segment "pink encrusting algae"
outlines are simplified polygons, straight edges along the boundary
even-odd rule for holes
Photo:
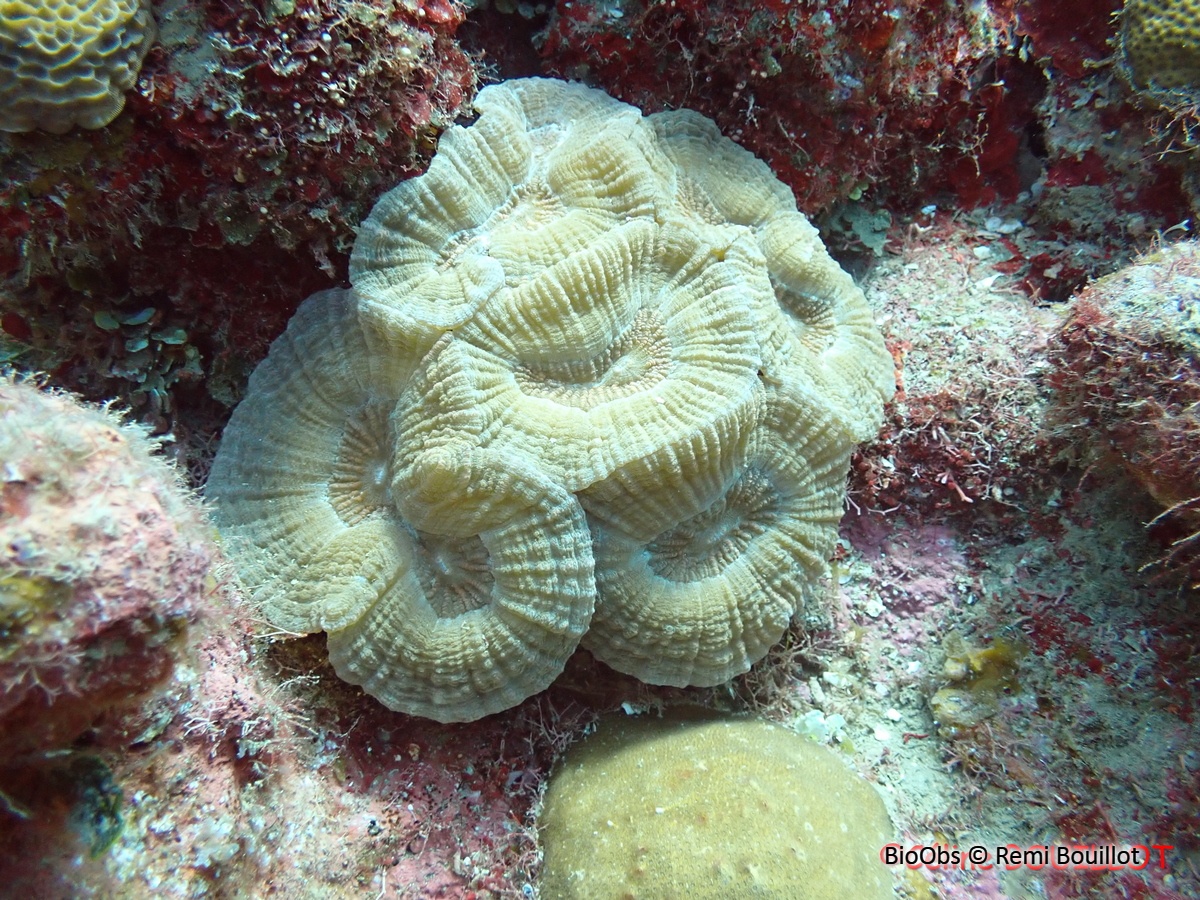
[[[112,708],[130,707],[169,675],[188,628],[203,604],[214,556],[199,503],[187,496],[175,471],[154,454],[155,447],[141,429],[104,410],[82,407],[66,394],[43,392],[34,383],[0,379],[0,454],[4,467],[0,501],[0,535],[5,551],[0,576],[3,603],[0,607],[0,752],[8,762],[69,746]]]

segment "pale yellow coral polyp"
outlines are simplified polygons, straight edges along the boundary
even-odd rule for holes
[[[658,448],[670,446],[682,436],[709,429],[731,409],[752,404],[758,387],[759,351],[744,299],[756,288],[752,271],[729,254],[721,261],[715,249],[675,233],[669,241],[645,221],[614,229],[604,240],[543,271],[492,304],[431,353],[410,386],[396,425],[410,447],[426,449],[467,434],[479,446],[497,446],[535,459],[571,491],[586,489]],[[764,279],[758,290],[770,293]]]
[[[680,685],[717,683],[749,668],[778,639],[825,567],[840,511],[850,450],[877,428],[891,387],[891,363],[861,293],[832,260],[786,190],[762,164],[692,112],[648,116],[597,91],[544,78],[488,86],[476,100],[477,122],[446,131],[430,170],[383,196],[359,233],[351,259],[352,291],[321,294],[305,303],[254,377],[229,425],[208,488],[243,579],[275,626],[298,633],[325,630],[335,671],[393,708],[446,721],[471,719],[509,707],[550,684],[581,639],[599,659],[648,681]]]
[[[736,440],[712,441],[674,459],[694,488],[707,485],[708,496],[680,492],[665,509],[662,492],[652,491],[639,478],[584,495],[585,507],[593,517],[599,605],[583,645],[613,667],[653,683],[677,685],[714,685],[746,670],[778,641],[831,552],[844,496],[843,483],[851,446],[840,424],[801,383],[789,383],[768,391],[759,419],[740,447]],[[713,465],[723,450],[732,457]]]
[[[97,129],[111,122],[121,111],[155,35],[155,25],[148,0],[6,0],[0,3],[0,131],[23,132],[39,129],[61,134],[76,126]]]

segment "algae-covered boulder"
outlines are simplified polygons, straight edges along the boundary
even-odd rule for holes
[[[1184,577],[1192,588],[1200,588],[1200,241],[1181,241],[1140,258],[1129,266],[1089,284],[1072,302],[1057,340],[1051,345],[1049,382],[1055,390],[1053,412],[1058,432],[1075,440],[1087,459],[1115,461],[1128,472],[1165,511],[1152,523],[1156,538],[1166,538],[1166,550],[1157,567]]]
[[[569,751],[550,781],[540,822],[545,862],[540,894],[544,900],[581,900],[585,898],[686,898],[690,900],[752,898],[788,900],[884,900],[893,896],[892,875],[879,860],[879,847],[893,839],[890,821],[879,794],[830,750],[764,720],[688,712],[659,717],[618,717],[603,721],[595,733]]]
[[[61,751],[95,725],[98,738],[115,728],[116,716],[97,726],[106,711],[128,708],[171,673],[185,633],[211,590],[211,571],[217,559],[200,506],[182,487],[179,474],[155,450],[155,443],[137,426],[125,423],[108,409],[84,406],[65,393],[40,390],[35,383],[0,376],[0,545],[7,549],[0,557],[0,768],[24,756]]]

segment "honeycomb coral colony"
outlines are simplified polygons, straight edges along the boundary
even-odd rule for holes
[[[0,131],[21,132],[39,129],[62,135],[74,127],[99,128],[114,120],[124,107],[126,92],[133,87],[144,58],[155,38],[155,23],[147,0],[67,0],[58,3],[14,2],[4,5],[5,28],[0,29],[0,52],[6,61],[0,72]]]
[[[359,233],[351,259],[351,291],[310,298],[260,369],[228,427],[207,486],[246,583],[274,625],[292,632],[327,631],[333,668],[392,708],[445,721],[470,720],[511,707],[554,681],[579,642],[611,667],[656,684],[713,686],[747,670],[777,642],[821,574],[837,533],[850,450],[877,429],[891,388],[891,362],[860,292],[827,254],[787,191],[758,160],[720,135],[712,123],[688,111],[647,116],[594,90],[544,78],[487,86],[476,100],[477,122],[445,133],[428,172],[385,195]]]

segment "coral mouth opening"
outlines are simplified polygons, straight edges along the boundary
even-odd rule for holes
[[[659,575],[674,582],[693,582],[716,576],[743,555],[757,537],[773,527],[779,507],[780,495],[770,479],[760,471],[747,468],[723,496],[707,509],[659,536],[649,545],[650,567]]]
[[[335,511],[347,526],[356,525],[376,512],[391,506],[389,489],[391,453],[387,445],[390,432],[388,425],[388,411],[379,405],[368,405],[350,418],[345,428],[328,488],[328,498]]]
[[[490,603],[493,583],[490,554],[479,536],[461,538],[418,532],[415,541],[419,555],[418,572],[426,597],[440,619],[451,619],[484,607]]]
[[[546,398],[568,406],[585,410],[647,390],[665,379],[670,372],[670,342],[660,317],[656,312],[643,309],[637,313],[630,325],[605,351],[590,359],[584,360],[521,366],[516,373],[519,386],[526,395]]]
[[[565,205],[554,195],[549,186],[539,181],[515,186],[507,199],[482,224],[455,234],[442,249],[436,268],[437,272],[446,272],[452,269],[466,257],[492,255],[492,247],[503,247],[527,241],[530,235],[554,223],[566,213]]]

